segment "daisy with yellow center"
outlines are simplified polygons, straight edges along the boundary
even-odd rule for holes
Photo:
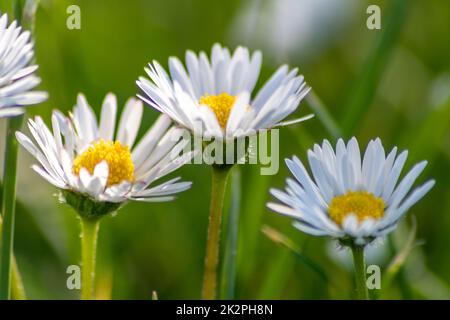
[[[169,59],[170,76],[155,60],[145,69],[150,79],[141,76],[136,83],[143,92],[139,96],[142,100],[159,111],[168,115],[177,123],[190,130],[197,136],[222,140],[231,140],[239,137],[252,135],[256,134],[259,130],[271,128],[284,124],[283,120],[296,110],[301,100],[305,97],[309,90],[304,81],[303,76],[297,75],[298,69],[291,70],[285,65],[280,67],[253,97],[253,90],[258,80],[262,59],[262,54],[258,51],[251,54],[247,48],[239,47],[231,54],[228,48],[215,44],[212,48],[210,59],[203,51],[197,55],[191,51],[186,51],[185,68],[178,58],[173,57]],[[298,122],[311,118],[309,116],[292,121]]]
[[[40,165],[34,165],[33,169],[48,181],[59,188],[75,194],[86,196],[93,201],[119,204],[129,200],[152,201],[167,201],[173,199],[173,194],[186,190],[190,187],[190,182],[179,182],[175,179],[159,186],[151,186],[157,178],[169,173],[189,161],[192,153],[176,158],[170,158],[172,149],[185,145],[188,141],[177,141],[170,138],[175,128],[170,128],[170,118],[162,115],[147,132],[139,143],[135,144],[136,137],[139,129],[143,111],[142,103],[134,98],[128,100],[118,122],[118,130],[115,129],[117,111],[117,100],[114,94],[108,94],[104,100],[99,121],[83,95],[80,94],[69,118],[57,111],[54,112],[52,118],[52,134],[40,117],[29,120],[29,127],[36,144],[20,131],[16,134],[18,141],[38,159]]]
[[[171,122],[167,116],[162,115],[147,132],[139,143],[134,147],[142,116],[143,107],[141,102],[133,98],[128,99],[120,119],[117,133],[115,128],[117,109],[117,98],[112,94],[108,94],[103,103],[99,122],[84,96],[80,94],[70,117],[66,117],[58,111],[54,111],[52,118],[52,133],[39,116],[29,120],[28,126],[35,142],[20,132],[15,133],[19,143],[33,155],[39,162],[31,167],[46,180],[61,190],[61,199],[75,209],[81,219],[82,233],[81,241],[82,261],[82,286],[81,295],[82,299],[92,299],[94,290],[95,264],[95,256],[97,241],[97,235],[101,218],[116,211],[129,200],[147,201],[151,202],[172,200],[174,194],[187,190],[191,187],[191,182],[179,182],[179,177],[154,186],[156,180],[170,173],[192,159],[193,153],[180,155],[176,150],[182,150],[189,141],[171,139],[176,128],[170,128]]]
[[[434,179],[411,191],[413,183],[427,165],[425,161],[414,166],[399,183],[399,177],[406,160],[407,152],[403,152],[398,155],[396,147],[387,156],[379,139],[370,141],[362,158],[357,140],[353,137],[346,145],[342,139],[338,140],[335,151],[327,140],[308,151],[308,158],[312,176],[307,171],[302,162],[296,157],[286,159],[286,163],[295,179],[288,178],[286,190],[271,189],[271,194],[282,203],[267,203],[269,209],[294,219],[293,225],[301,231],[316,236],[328,236],[339,240],[340,244],[348,247],[352,250],[355,272],[355,299],[369,299],[366,281],[366,271],[364,253],[366,245],[394,230],[405,213],[433,187]]]
[[[145,70],[149,78],[140,77],[137,84],[141,91],[140,99],[162,113],[166,114],[180,126],[189,130],[191,134],[213,144],[224,146],[234,145],[236,139],[256,135],[262,130],[302,121],[310,118],[310,116],[286,122],[281,122],[295,111],[309,90],[297,69],[290,70],[286,65],[280,67],[268,80],[257,93],[253,92],[258,79],[263,55],[258,51],[251,53],[247,48],[239,47],[232,53],[224,47],[216,43],[212,48],[210,59],[204,51],[197,54],[191,51],[186,51],[185,67],[178,58],[169,57],[169,74],[154,60]],[[219,238],[223,201],[227,178],[231,165],[220,165],[224,162],[220,156],[219,163],[212,159],[213,179],[211,202],[202,299],[214,299],[217,292],[216,288],[219,251]],[[227,163],[235,161],[240,157],[225,160]]]
[[[380,139],[370,141],[363,156],[361,156],[357,140],[353,138],[346,144],[340,138],[334,151],[329,142],[325,139],[321,146],[315,145],[313,149],[308,151],[308,158],[312,176],[307,171],[302,162],[296,157],[285,161],[295,179],[287,178],[287,186],[285,191],[272,189],[270,193],[282,203],[268,203],[268,207],[274,211],[294,218],[294,226],[304,232],[318,236],[328,236],[339,239],[352,239],[353,243],[363,246],[377,238],[383,237],[396,228],[398,223],[405,213],[433,187],[435,181],[431,180],[411,191],[413,183],[426,166],[425,161],[419,163],[412,168],[399,183],[400,174],[406,160],[407,152],[405,151],[397,155],[397,147],[386,155]]]

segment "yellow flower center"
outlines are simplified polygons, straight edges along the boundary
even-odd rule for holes
[[[361,222],[366,219],[371,218],[376,220],[381,218],[384,214],[385,203],[381,198],[377,198],[371,193],[362,191],[352,192],[351,191],[346,194],[334,197],[330,203],[328,211],[330,216],[337,224],[342,225],[343,222],[348,215],[352,214],[356,216],[359,222]]]
[[[79,175],[81,168],[85,168],[92,175],[96,166],[103,161],[106,161],[108,165],[109,171],[107,186],[111,186],[119,183],[123,181],[127,181],[132,182],[134,179],[134,166],[131,154],[128,146],[124,146],[118,141],[113,142],[111,141],[105,141],[102,139],[97,142],[93,143],[89,148],[80,155],[75,158],[72,169],[75,175]]]
[[[218,95],[210,95],[206,94],[201,97],[199,101],[200,105],[206,105],[213,110],[216,116],[221,127],[225,128],[233,106],[236,100],[236,96],[232,96],[226,93],[222,93]]]

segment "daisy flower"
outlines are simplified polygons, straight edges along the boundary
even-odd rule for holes
[[[434,186],[435,181],[431,180],[412,190],[414,182],[427,165],[426,161],[416,164],[399,183],[400,174],[407,158],[407,150],[397,155],[397,147],[394,147],[390,153],[386,155],[380,139],[370,141],[362,158],[357,140],[353,137],[346,146],[341,138],[337,143],[335,152],[327,140],[323,141],[322,146],[315,145],[313,150],[308,150],[308,158],[312,173],[312,178],[308,173],[305,167],[297,157],[286,159],[286,164],[294,176],[294,180],[288,177],[286,191],[272,189],[270,193],[282,203],[268,203],[268,207],[274,211],[289,216],[295,220],[294,226],[305,233],[317,236],[328,236],[339,239],[344,245],[349,240],[360,246],[364,246],[379,237],[383,237],[396,228],[399,222],[406,212]]]
[[[133,98],[128,99],[120,119],[117,132],[115,128],[117,108],[116,96],[110,93],[104,99],[99,123],[84,96],[80,94],[70,117],[66,117],[58,111],[54,111],[52,117],[52,132],[39,116],[29,120],[28,126],[33,138],[34,142],[23,133],[17,131],[16,136],[21,145],[37,159],[39,163],[32,166],[33,170],[50,183],[62,190],[66,200],[73,206],[73,202],[85,198],[96,206],[106,203],[119,205],[128,200],[149,201],[168,201],[173,199],[173,195],[190,188],[191,182],[179,182],[179,177],[155,186],[156,180],[172,172],[190,160],[193,152],[174,158],[175,151],[183,148],[189,141],[172,139],[175,129],[170,127],[171,122],[169,117],[162,115],[146,133],[139,143],[135,144],[136,137],[140,126],[143,110],[142,102]],[[83,202],[75,205],[82,206]]]
[[[210,59],[204,51],[197,54],[191,51],[186,51],[185,68],[180,60],[175,57],[169,58],[169,66],[170,76],[157,61],[153,61],[145,70],[150,79],[141,76],[136,83],[143,93],[137,96],[149,105],[162,113],[167,115],[182,128],[186,129],[196,137],[206,140],[213,139],[212,145],[216,148],[234,146],[236,139],[254,135],[262,130],[303,121],[312,116],[285,122],[281,122],[296,110],[301,100],[305,97],[309,90],[304,81],[303,76],[297,75],[298,69],[291,70],[285,65],[280,67],[257,93],[252,94],[258,79],[262,61],[261,52],[257,51],[251,54],[247,48],[238,47],[232,55],[228,49],[216,43],[212,48]],[[224,193],[226,187],[228,174],[232,166],[226,155],[222,160],[218,151],[211,162],[213,171],[210,212],[202,294],[202,299],[215,299],[217,295],[217,275],[219,255],[219,237],[221,225]]]
[[[24,112],[23,106],[38,104],[47,99],[47,93],[40,91],[29,91],[40,83],[40,79],[33,74],[39,66],[30,64],[34,56],[33,45],[30,41],[30,31],[22,31],[22,28],[14,20],[8,27],[8,18],[6,13],[0,17],[0,117],[8,117],[20,115]]]
[[[284,124],[288,124],[305,120],[310,116],[286,123],[279,123],[297,109],[300,102],[309,91],[302,76],[297,75],[298,69],[289,70],[288,66],[284,65],[279,68],[252,99],[252,93],[258,80],[262,59],[261,52],[257,51],[251,54],[247,48],[239,47],[231,55],[228,49],[216,44],[212,47],[211,60],[203,51],[197,56],[193,51],[186,51],[186,70],[180,60],[175,57],[169,58],[170,77],[158,62],[154,61],[145,69],[150,79],[141,76],[137,83],[143,94],[138,97],[159,111],[168,115],[178,124],[188,129],[197,136],[222,140],[227,140],[255,134],[262,129],[267,129]]]
[[[176,128],[170,128],[171,122],[169,117],[162,115],[146,133],[139,143],[135,144],[136,137],[140,126],[143,110],[142,102],[132,97],[128,100],[120,118],[117,133],[115,129],[117,106],[116,96],[110,93],[104,99],[99,123],[84,96],[80,94],[70,117],[66,117],[58,111],[53,111],[51,131],[38,116],[27,123],[35,142],[20,132],[15,133],[19,143],[37,159],[39,164],[31,166],[35,171],[49,182],[61,190],[61,200],[67,203],[75,209],[81,219],[82,233],[81,242],[82,262],[81,299],[92,299],[94,290],[95,264],[98,231],[101,217],[116,211],[129,200],[146,201],[168,201],[173,199],[173,195],[191,188],[191,182],[181,182],[176,178],[155,186],[156,180],[170,173],[189,161],[194,156],[192,152],[179,155],[189,141],[177,139]]]

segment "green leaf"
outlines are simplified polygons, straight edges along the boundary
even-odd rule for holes
[[[310,108],[314,113],[327,131],[330,136],[335,140],[342,136],[342,132],[335,120],[329,112],[328,109],[317,95],[316,93],[311,90],[307,96],[306,100]]]

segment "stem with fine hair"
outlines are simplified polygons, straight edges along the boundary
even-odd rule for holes
[[[216,299],[217,293],[217,276],[220,241],[220,233],[222,217],[223,206],[226,187],[229,172],[232,166],[224,165],[223,166],[213,165],[212,168],[212,183],[209,221],[208,230],[204,274],[202,293],[202,300],[212,300]]]
[[[100,223],[99,219],[95,219],[81,218],[82,234],[81,238],[82,246],[81,250],[82,254],[82,281],[81,296],[82,300],[89,300],[93,299],[95,278],[96,257],[96,253],[98,233]]]
[[[11,270],[14,234],[15,214],[16,190],[17,158],[18,154],[18,143],[15,137],[15,132],[20,129],[23,119],[23,115],[14,117],[8,119],[6,137],[5,157],[3,177],[2,211],[3,215],[3,222],[1,247],[0,284],[0,299],[6,300],[10,298],[11,290]]]
[[[359,300],[369,300],[367,285],[366,284],[366,266],[365,262],[364,251],[365,247],[360,245],[352,244],[351,247],[353,258],[355,273],[355,298]]]

